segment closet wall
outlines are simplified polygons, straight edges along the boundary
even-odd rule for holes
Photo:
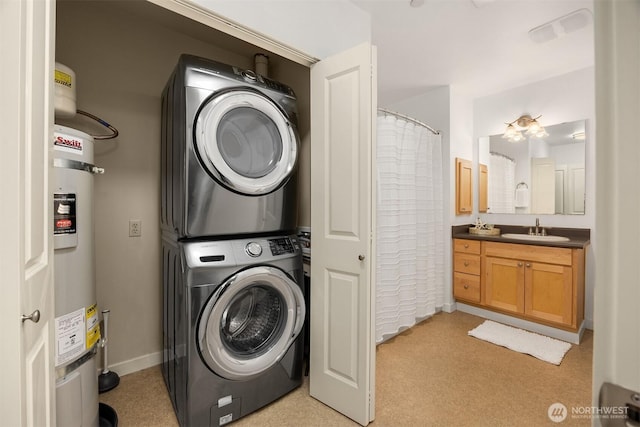
[[[95,177],[95,228],[97,296],[100,309],[110,309],[109,340],[109,362],[120,375],[161,362],[162,344],[162,292],[159,215],[160,197],[160,98],[162,90],[181,53],[194,54],[246,68],[253,68],[253,54],[261,52],[270,56],[270,76],[291,86],[298,96],[301,143],[300,171],[299,224],[310,224],[309,69],[145,2],[81,1],[58,1],[57,6],[56,60],[70,67],[76,72],[78,108],[92,113],[112,124],[121,132],[119,138],[97,143],[95,163],[106,170],[105,175]],[[128,223],[130,219],[142,220],[142,237],[128,237]],[[94,132],[104,132],[92,124],[78,118],[64,124]]]

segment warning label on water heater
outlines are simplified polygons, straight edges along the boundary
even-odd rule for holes
[[[99,341],[101,336],[100,329],[97,312],[97,304],[94,304],[86,309],[86,348],[89,349],[95,345]]]
[[[56,350],[55,357],[55,365],[58,366],[77,357],[85,351],[86,326],[85,309],[84,307],[73,312],[60,316],[55,319],[55,331],[56,339],[55,346]]]
[[[54,235],[63,234],[75,234],[77,230],[76,229],[76,194],[72,193],[63,194],[57,193],[54,196],[54,226],[53,224],[54,231]]]

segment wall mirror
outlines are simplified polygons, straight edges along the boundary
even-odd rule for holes
[[[487,167],[487,213],[544,214],[579,215],[585,213],[585,147],[587,139],[586,128],[586,119],[544,127],[548,135],[542,138],[530,136],[519,142],[511,142],[499,135],[480,138],[479,149],[479,160],[480,168]]]

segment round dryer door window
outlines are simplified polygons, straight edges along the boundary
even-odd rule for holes
[[[260,374],[276,364],[284,355],[295,340],[303,326],[305,315],[305,303],[300,287],[288,276],[276,267],[256,266],[237,273],[218,287],[205,306],[198,325],[198,344],[203,359],[211,370],[225,378],[235,380],[247,379]]]
[[[247,195],[261,195],[270,193],[286,183],[294,169],[297,157],[298,140],[294,128],[284,114],[270,99],[258,92],[244,89],[229,91],[212,96],[205,104],[197,116],[195,127],[195,140],[200,159],[207,170],[215,179],[230,190]]]

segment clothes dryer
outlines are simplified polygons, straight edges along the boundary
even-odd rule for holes
[[[305,309],[301,250],[295,235],[268,238],[206,241],[187,241],[163,240],[163,256],[167,261],[164,274],[164,344],[163,373],[180,426],[220,426],[236,420],[272,402],[301,385],[302,376]]]
[[[189,55],[182,55],[163,92],[162,101],[162,204],[161,223],[164,231],[177,234],[177,238],[212,237],[264,234],[278,232],[295,232],[297,217],[297,187],[296,171],[299,141],[297,130],[297,108],[295,94],[290,87],[248,70]]]

